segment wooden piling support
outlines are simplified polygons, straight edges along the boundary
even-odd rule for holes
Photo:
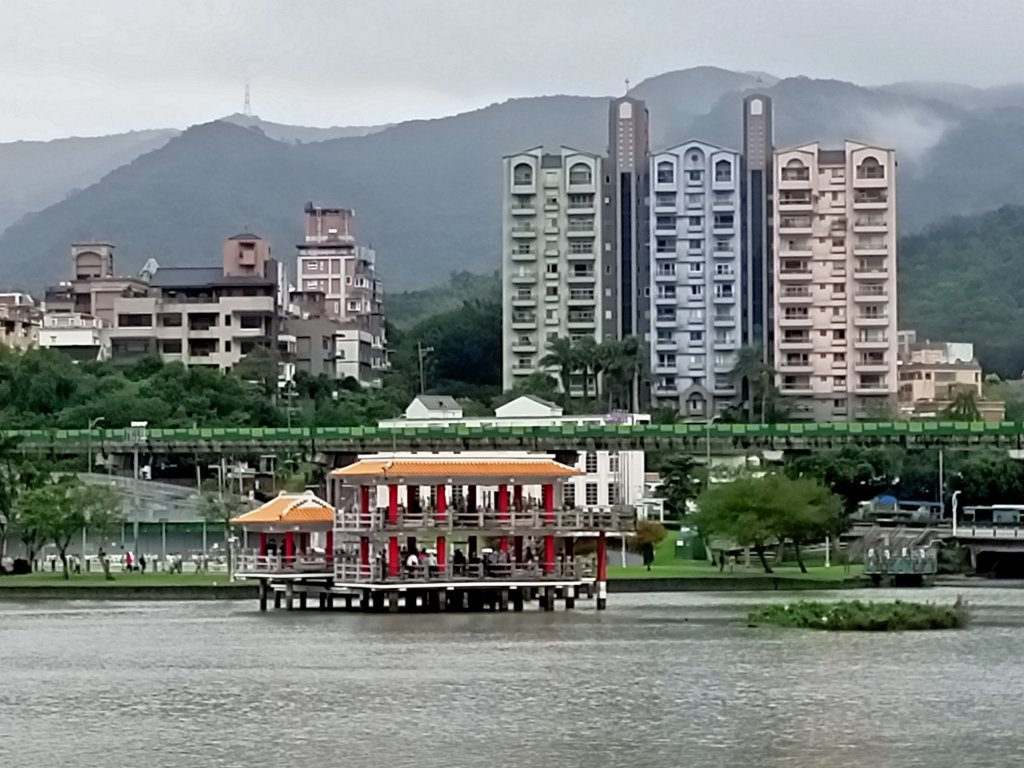
[[[285,593],[286,610],[291,612],[294,608],[294,582],[290,580],[286,582]]]
[[[266,613],[268,600],[268,583],[267,579],[259,579],[259,610]]]

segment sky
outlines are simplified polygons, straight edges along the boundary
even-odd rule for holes
[[[95,135],[158,127],[184,127],[242,110],[245,84],[249,80],[253,112],[266,120],[303,125],[368,125],[455,114],[514,97],[561,93],[604,95],[620,93],[627,78],[634,83],[663,72],[703,65],[784,76],[805,75],[874,85],[905,80],[949,81],[985,86],[1024,81],[1024,51],[1020,46],[1024,4],[1021,0],[409,0],[1,0],[0,5],[0,141]]]

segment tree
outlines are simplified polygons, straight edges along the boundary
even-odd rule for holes
[[[741,401],[746,407],[747,421],[752,423],[756,421],[755,414],[760,414],[762,423],[766,414],[765,400],[769,392],[769,388],[774,378],[774,373],[765,361],[763,349],[753,346],[744,346],[738,350],[736,360],[730,375],[741,394]]]
[[[232,374],[242,380],[256,385],[266,397],[275,397],[278,390],[279,375],[281,358],[279,352],[261,344],[245,355],[241,359],[232,369]]]
[[[103,533],[112,528],[119,519],[119,501],[117,493],[111,488],[104,486],[85,484],[75,476],[66,475],[26,492],[21,500],[22,512],[22,525],[35,531],[41,539],[52,541],[56,547],[62,563],[64,579],[69,578],[67,550],[73,537],[87,529]]]
[[[614,403],[634,412],[638,409],[638,383],[647,365],[647,347],[635,336],[628,336],[621,340],[605,342],[599,346],[603,360],[602,366],[607,380],[605,385],[608,398],[608,408],[611,409]]]
[[[573,352],[576,363],[576,369],[582,372],[583,382],[583,398],[584,402],[590,401],[590,390],[589,386],[592,373],[595,373],[595,387],[597,379],[596,372],[600,364],[601,356],[599,347],[595,339],[591,336],[584,336],[576,343]],[[595,392],[595,399],[599,399],[599,392]]]
[[[796,558],[801,571],[806,574],[807,570],[802,558],[801,547],[804,543],[820,541],[827,536],[838,536],[843,528],[842,500],[814,478],[793,479],[780,477],[779,490],[782,494],[781,506],[782,514],[776,518],[776,535],[781,543],[787,539],[793,542]]]
[[[540,359],[539,363],[542,367],[557,369],[563,393],[563,404],[567,405],[571,396],[571,383],[572,375],[578,368],[578,358],[572,340],[567,337],[556,337],[548,342],[547,353]]]
[[[663,464],[660,472],[662,483],[658,491],[659,496],[664,499],[669,511],[678,519],[686,515],[688,507],[687,502],[695,500],[699,492],[703,479],[697,476],[698,471],[693,458],[685,454],[676,454],[667,458]]]
[[[855,512],[861,502],[872,499],[880,493],[891,489],[898,480],[895,473],[892,458],[882,449],[865,448],[850,445],[836,451],[818,451],[794,458],[786,465],[786,473],[792,478],[810,477],[815,479],[844,498],[844,513],[848,516]]]
[[[977,395],[976,390],[961,388],[957,389],[951,402],[942,412],[942,418],[957,421],[981,421],[982,417],[977,402]]]
[[[230,539],[230,520],[246,510],[246,501],[242,496],[209,485],[203,492],[200,501],[199,512],[206,522],[221,529],[224,538],[225,552],[228,559],[228,573],[232,571]]]
[[[643,520],[637,524],[635,535],[630,539],[630,548],[635,552],[642,555],[645,566],[649,572],[654,561],[656,546],[666,537],[667,531],[663,525],[655,521]]]
[[[749,546],[756,552],[766,573],[773,573],[765,555],[766,546],[777,541],[779,522],[782,512],[778,490],[778,475],[767,475],[760,477],[745,475],[737,478],[731,482],[707,487],[698,500],[698,512],[694,517],[699,529],[707,534],[726,538],[743,547]]]

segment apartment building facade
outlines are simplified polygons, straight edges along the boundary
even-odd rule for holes
[[[814,143],[777,150],[774,155],[774,358],[779,390],[797,406],[795,415],[820,420],[861,418],[893,413],[899,385],[897,366],[897,330],[895,154],[892,149],[847,140],[842,149],[825,149]]]
[[[659,405],[676,407],[684,416],[708,418],[735,401],[737,390],[731,374],[742,339],[743,271],[741,240],[741,158],[738,152],[699,141],[690,141],[650,156],[650,260],[653,266],[649,286],[652,308],[649,324],[653,400]]]
[[[546,354],[549,340],[559,337],[602,339],[603,322],[612,320],[614,313],[612,294],[605,295],[606,282],[601,257],[602,206],[598,196],[602,186],[603,162],[600,156],[564,147],[558,152],[546,152],[540,147],[503,158],[502,284],[503,308],[503,387],[508,390],[525,377],[542,369],[538,361]]]
[[[271,258],[269,243],[254,234],[240,234],[224,242],[222,267],[157,268],[149,281],[147,295],[116,298],[113,303],[114,324],[108,331],[112,359],[121,360],[156,354],[165,362],[178,361],[186,365],[204,365],[226,370],[238,363],[243,356],[259,347],[276,349],[278,340],[279,290],[278,264]]]

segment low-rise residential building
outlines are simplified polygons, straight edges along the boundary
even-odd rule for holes
[[[381,428],[399,428],[409,426],[439,426],[462,425],[473,427],[488,426],[551,427],[569,424],[584,426],[588,424],[630,424],[649,423],[651,417],[645,414],[565,415],[561,406],[531,395],[521,396],[497,408],[494,416],[464,417],[462,408],[453,397],[440,395],[420,395],[408,406],[403,417],[378,422]],[[638,506],[645,497],[645,455],[643,451],[593,451],[558,453],[558,460],[576,467],[586,473],[566,481],[562,502],[570,507],[598,508],[622,504]],[[526,489],[525,493],[539,499],[540,486]],[[498,452],[487,454],[491,457],[504,454],[519,456],[523,452]],[[495,490],[487,487],[484,491],[485,502]]]
[[[0,344],[8,348],[18,350],[25,350],[36,346],[38,342],[38,334],[40,317],[38,311],[34,306],[24,305],[0,305]]]
[[[899,375],[899,405],[901,414],[916,418],[940,418],[954,402],[958,394],[964,392],[973,393],[975,405],[984,421],[1001,421],[1005,414],[1005,402],[983,399],[983,374],[981,366],[974,357],[973,345],[965,342],[918,342],[912,332],[901,332]]]
[[[112,359],[119,360],[157,354],[163,361],[179,361],[186,365],[206,365],[228,370],[248,353],[259,347],[276,348],[278,329],[278,269],[270,254],[270,245],[257,235],[241,234],[228,239],[224,244],[222,267],[158,267],[150,278],[146,296],[116,298],[113,304],[114,324],[109,331]]]

